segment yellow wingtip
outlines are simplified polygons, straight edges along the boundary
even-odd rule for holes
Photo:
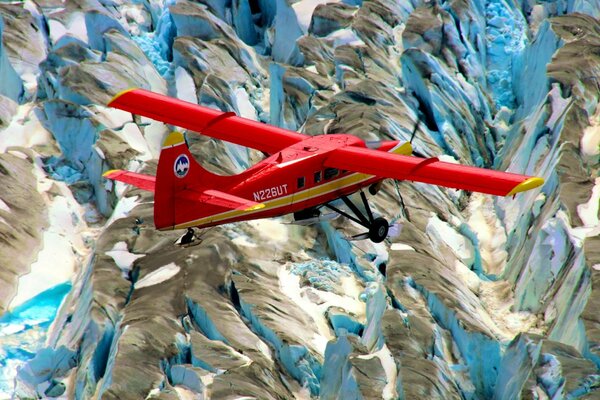
[[[105,172],[104,172],[102,176],[106,178],[109,178],[109,174],[110,175],[116,172],[120,172],[122,170],[115,169],[111,169],[113,170],[109,170]]]
[[[265,207],[265,204],[261,203],[254,205],[245,209],[244,211],[253,211],[261,209]]]
[[[413,150],[412,146],[410,142],[407,142],[401,145],[393,151],[396,154],[403,155],[407,155],[407,156],[412,154]]]
[[[136,88],[129,88],[119,92],[112,98],[108,104],[109,106],[120,97],[125,94],[129,92],[138,89]]]
[[[513,188],[507,195],[508,196],[514,195],[514,194],[526,191],[540,186],[544,184],[544,180],[543,178],[535,177],[531,177],[522,182]]]
[[[176,131],[171,132],[166,138],[163,143],[163,148],[185,143],[185,139],[182,133]]]

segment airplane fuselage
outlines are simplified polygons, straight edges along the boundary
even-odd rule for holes
[[[221,180],[228,185],[217,189],[240,197],[264,204],[264,208],[250,211],[240,210],[229,210],[206,204],[189,204],[177,207],[175,229],[191,227],[208,227],[238,221],[279,216],[318,206],[355,192],[381,180],[382,177],[325,167],[325,161],[331,151],[339,147],[351,145],[364,147],[364,142],[355,136],[342,134],[332,134],[312,137],[273,154],[240,174]],[[398,141],[387,141],[381,143],[378,150],[402,153],[403,149]],[[209,184],[207,181],[198,184]]]

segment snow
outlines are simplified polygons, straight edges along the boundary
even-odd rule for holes
[[[329,35],[325,37],[334,41],[333,47],[337,47],[342,45],[361,46],[366,45],[356,34],[351,28],[346,28],[344,29],[340,29],[333,32],[329,34]]]
[[[386,377],[386,384],[381,397],[386,400],[391,399],[397,399],[398,397],[396,391],[396,379],[398,375],[398,370],[393,356],[385,343],[378,351],[362,356],[358,356],[358,358],[369,359],[375,357],[379,358],[381,364],[384,369]]]
[[[81,234],[86,227],[83,221],[81,209],[72,197],[56,196],[49,205],[48,212],[50,225],[43,235],[43,249],[38,253],[37,260],[31,266],[31,272],[20,277],[17,290],[17,295],[12,300],[9,306],[10,310],[50,288],[70,280],[78,263],[89,251],[84,245]]]
[[[130,212],[139,204],[138,202],[139,196],[134,196],[130,197],[121,197],[116,206],[111,216],[105,225],[108,226],[117,220],[123,218],[127,217]]]
[[[180,270],[179,266],[172,262],[152,272],[140,279],[135,283],[135,289],[138,289],[146,287],[152,286],[165,281],[171,278],[177,274]]]
[[[302,0],[291,5],[296,14],[298,22],[304,33],[307,33],[312,17],[314,11],[317,6],[321,4],[333,3],[337,3],[341,0]]]
[[[50,133],[44,128],[38,119],[31,102],[18,107],[17,112],[9,124],[4,130],[0,130],[0,153],[5,151],[12,146],[17,146],[31,148],[37,145],[46,145],[52,141]]]
[[[177,98],[191,103],[198,104],[195,86],[192,76],[182,67],[178,66],[175,70],[175,84],[176,88]]]
[[[499,275],[504,269],[508,254],[505,249],[507,237],[501,223],[493,209],[493,201],[490,196],[474,193],[471,197],[468,207],[469,214],[470,214],[467,224],[471,232],[475,233],[479,244],[478,249],[482,264],[481,267],[486,274]]]
[[[121,241],[116,243],[110,251],[105,252],[106,255],[112,257],[116,264],[123,272],[123,276],[127,277],[130,270],[133,264],[137,259],[145,256],[145,254],[134,254],[129,252],[128,247],[126,242]]]
[[[391,251],[414,251],[416,250],[412,247],[410,245],[398,242],[396,242],[392,244],[390,248]]]
[[[152,153],[148,146],[148,145],[138,126],[134,122],[130,122],[125,124],[121,130],[116,131],[119,136],[125,141],[129,144],[129,146],[140,153],[137,158],[142,161],[148,161],[152,159]]]
[[[600,225],[599,217],[600,199],[600,178],[596,178],[595,182],[590,199],[587,203],[581,204],[577,206],[577,212],[580,218],[586,227],[595,227]]]
[[[462,235],[457,232],[447,223],[441,220],[433,213],[429,220],[426,228],[426,232],[434,241],[446,243],[463,263],[468,266],[473,265],[475,257],[475,251],[471,242]]]
[[[0,200],[0,210],[7,212],[11,212],[11,210],[9,206],[1,199]]]
[[[251,226],[251,227],[258,231],[259,235],[266,240],[272,246],[278,244],[285,244],[288,240],[288,227],[276,219],[259,219],[246,222]]]
[[[320,353],[324,354],[328,341],[334,338],[325,315],[326,311],[331,307],[337,306],[345,310],[350,314],[355,316],[359,320],[364,320],[365,312],[365,304],[358,299],[361,291],[355,279],[349,275],[339,277],[339,282],[343,288],[344,296],[332,292],[328,290],[320,290],[319,287],[328,287],[313,284],[313,286],[305,287],[301,287],[299,271],[294,269],[290,270],[284,267],[279,270],[278,274],[281,291],[304,310],[315,322],[318,331],[313,340],[313,344]],[[321,302],[316,304],[310,300],[310,296],[316,294]]]
[[[253,120],[257,120],[257,114],[255,108],[250,101],[248,93],[246,89],[239,87],[234,90],[234,94],[236,101],[236,107],[239,112],[239,116]]]

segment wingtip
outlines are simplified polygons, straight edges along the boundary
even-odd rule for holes
[[[520,183],[511,190],[507,195],[507,196],[511,196],[517,193],[518,193],[530,190],[540,186],[544,184],[544,179],[539,177],[531,177]]]
[[[177,131],[173,131],[164,140],[162,148],[167,148],[185,143],[185,138],[182,133]]]
[[[393,153],[401,155],[411,155],[413,151],[412,145],[410,142],[406,142],[392,150]]]
[[[119,92],[109,101],[108,106],[109,106],[113,103],[119,98],[127,93],[137,89],[139,88],[129,88]]]
[[[109,170],[105,172],[104,172],[102,176],[105,178],[109,178],[110,179],[112,175],[121,171],[122,170],[115,169],[111,169],[113,170]]]

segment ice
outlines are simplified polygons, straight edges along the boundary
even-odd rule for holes
[[[0,210],[7,212],[11,212],[11,210],[9,206],[1,199],[0,200]]]
[[[177,98],[191,103],[198,104],[194,81],[190,74],[182,67],[177,67],[175,70],[175,82],[176,86]]]
[[[0,130],[0,153],[6,151],[10,147],[15,146],[31,148],[37,145],[43,145],[51,142],[51,135],[43,126],[40,122],[31,103],[18,106],[17,112],[8,126],[4,130]]]
[[[138,289],[146,287],[155,285],[171,278],[177,274],[181,268],[174,263],[169,263],[169,264],[149,273],[135,283],[135,288]]]
[[[297,16],[297,20],[304,33],[306,33],[310,24],[312,17],[312,15],[316,7],[321,4],[333,3],[337,3],[341,0],[302,0],[291,5]]]
[[[115,221],[119,219],[127,217],[131,211],[138,205],[139,196],[133,196],[131,197],[121,197],[114,209],[112,214],[106,224],[107,226],[111,224]]]
[[[335,47],[346,45],[357,46],[361,46],[366,45],[356,34],[351,28],[346,28],[344,29],[340,29],[335,31],[331,33],[327,36],[328,39],[332,39]]]
[[[21,79],[13,67],[4,48],[3,41],[4,22],[2,18],[0,18],[0,95],[3,95],[17,102],[19,101],[23,91],[23,87]]]
[[[426,230],[427,234],[433,238],[438,242],[443,242],[447,244],[461,261],[466,265],[470,267],[474,263],[475,257],[475,251],[472,243],[454,229],[447,223],[439,219],[436,215],[432,215],[428,222]]]
[[[296,40],[305,33],[298,21],[298,17],[294,10],[286,0],[276,0],[276,12],[274,24],[275,26],[275,36],[272,51],[272,55],[275,61],[283,63],[287,63],[293,65],[301,65],[303,62],[303,57],[298,48]]]
[[[123,276],[127,277],[129,272],[131,269],[133,264],[137,259],[145,256],[145,254],[134,254],[128,251],[128,247],[126,242],[121,241],[116,243],[110,251],[105,252],[106,255],[112,257],[116,264],[123,272]]]
[[[600,199],[600,178],[596,178],[595,183],[590,199],[587,203],[581,204],[577,206],[577,212],[582,221],[586,227],[595,227],[600,225],[599,217]]]
[[[54,320],[56,313],[64,298],[71,288],[70,283],[64,283],[43,292],[0,317],[0,399],[10,398],[18,368],[34,356],[36,351],[42,348],[46,339],[45,328]]]
[[[72,197],[56,196],[50,204],[48,210],[50,225],[43,235],[43,249],[38,253],[37,260],[31,266],[31,272],[21,277],[18,284],[17,294],[12,300],[9,306],[10,310],[52,287],[70,280],[80,259],[90,251],[84,245],[81,235],[84,225],[81,210]]]

